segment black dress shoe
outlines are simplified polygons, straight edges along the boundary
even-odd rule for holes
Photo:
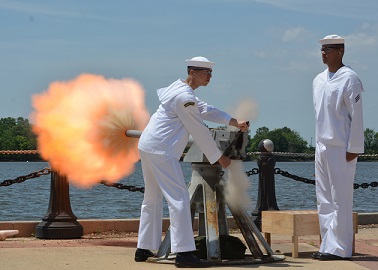
[[[349,260],[350,258],[341,257],[339,256],[327,253],[319,253],[319,255],[318,259],[321,260],[325,261],[332,260]]]
[[[211,263],[207,261],[204,261],[200,259],[194,255],[190,252],[179,252],[181,253],[177,253],[175,261],[175,266],[179,268],[201,268],[210,267],[211,265]]]
[[[135,251],[135,256],[134,260],[137,262],[142,262],[146,261],[149,257],[153,257],[154,255],[154,253],[153,253],[149,250],[137,248],[136,253]]]
[[[314,253],[310,256],[314,259],[319,259],[320,257],[321,252],[320,254],[320,252],[316,252]]]

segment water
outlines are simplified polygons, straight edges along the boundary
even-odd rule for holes
[[[73,213],[80,219],[114,219],[139,218],[140,212],[140,206],[144,195],[139,192],[134,192],[98,185],[89,189],[80,189],[70,185],[70,197]],[[27,220],[40,221],[47,211],[49,202],[51,176],[47,175],[20,183],[5,187],[0,187],[0,221],[14,221]],[[315,186],[296,181],[279,175],[275,175],[277,204],[280,210],[301,209],[316,209]],[[44,162],[0,162],[0,182],[37,171],[50,165]],[[377,188],[370,187],[366,189],[357,189],[354,193],[354,211],[361,212],[378,212]],[[275,167],[295,175],[314,180],[314,162],[277,162]],[[360,183],[377,181],[378,169],[378,162],[358,162],[355,183]],[[140,165],[137,162],[135,171],[132,175],[120,181],[121,184],[134,185],[140,187],[144,186]],[[258,175],[252,175],[250,192],[252,200],[251,212],[256,205],[258,182]],[[191,163],[181,163],[185,177],[189,183],[191,175]],[[246,171],[257,168],[256,162],[245,162],[244,167]],[[164,216],[168,216],[167,209],[165,204]]]

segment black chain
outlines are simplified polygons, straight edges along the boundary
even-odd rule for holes
[[[144,187],[137,187],[133,186],[125,185],[118,183],[110,183],[105,181],[101,181],[100,183],[106,186],[110,187],[114,187],[120,189],[124,189],[128,190],[132,192],[139,192],[144,193],[145,189]]]
[[[21,183],[29,179],[35,178],[39,177],[43,175],[47,175],[51,173],[51,169],[49,168],[44,168],[44,169],[34,172],[24,176],[20,176],[14,179],[4,180],[1,184],[0,182],[0,186],[9,186],[16,183]]]
[[[315,185],[315,180],[313,180],[301,177],[294,175],[291,174],[286,171],[283,171],[278,168],[275,168],[275,174],[280,174],[285,177],[286,177],[302,182]],[[378,186],[378,182],[375,181],[370,183],[362,183],[360,184],[354,183],[354,189],[363,188],[368,188],[369,186],[373,187],[377,187]]]
[[[313,180],[301,177],[291,174],[286,171],[282,171],[281,169],[277,168],[274,169],[275,174],[281,174],[282,176],[290,178],[297,181],[309,184],[311,184],[315,185],[315,180]]]
[[[249,171],[246,171],[246,173],[248,177],[252,175],[259,174],[259,172],[258,168],[255,168]]]
[[[20,176],[14,179],[9,179],[4,181],[0,183],[0,186],[9,186],[13,184],[20,183],[21,183],[29,179],[31,179],[39,177],[43,175],[47,175],[51,173],[51,169],[49,168],[44,168],[44,169],[34,172],[24,176]],[[102,181],[101,184],[111,187],[115,187],[119,189],[126,189],[130,191],[135,192],[140,191],[138,192],[144,193],[144,187],[141,187],[129,186],[118,183],[109,183],[105,181]]]
[[[16,183],[21,183],[27,180],[39,177],[43,175],[47,175],[51,173],[51,168],[44,168],[44,169],[34,172],[24,176],[20,176],[14,179],[5,180],[0,183],[0,186],[9,186]],[[274,169],[275,174],[279,174],[285,177],[290,178],[296,181],[315,185],[315,180],[305,178],[295,175],[289,173],[278,168]],[[125,189],[132,192],[139,192],[144,193],[145,189],[144,187],[140,187],[125,185],[118,183],[111,183],[104,181],[99,182],[105,186],[114,187],[120,189]],[[374,181],[375,182],[368,183],[354,184],[354,189],[363,188],[374,187],[378,187],[378,182]],[[258,168],[255,168],[249,171],[245,171],[248,177],[252,175],[259,174]]]
[[[135,192],[140,191],[138,192],[144,193],[145,189],[144,187],[137,187],[133,186],[125,185],[118,183],[111,183],[104,181],[100,182],[100,183],[106,186],[113,187],[120,189],[126,189],[132,192]],[[246,172],[247,176],[253,175],[254,174],[258,174],[259,172],[257,168],[255,168],[251,170]],[[220,177],[222,177],[224,173],[224,171],[223,170],[220,174]]]
[[[369,183],[365,183],[359,184],[354,183],[354,189],[358,189],[359,187],[364,188],[368,188],[369,186],[373,187],[377,187],[378,186],[378,182],[374,181],[375,182],[371,182],[369,185]]]

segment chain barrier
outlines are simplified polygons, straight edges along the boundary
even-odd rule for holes
[[[270,153],[276,156],[280,156],[295,157],[315,157],[315,154],[313,153],[299,153],[281,152],[272,152]],[[246,153],[247,156],[251,156],[265,154],[268,152],[250,152]],[[374,158],[378,157],[378,154],[360,154],[359,157],[369,157]]]
[[[39,177],[43,175],[47,175],[51,173],[51,169],[49,168],[44,168],[44,169],[34,172],[24,176],[20,176],[14,179],[4,180],[4,181],[0,183],[0,186],[9,186],[16,183],[21,183],[27,180]]]
[[[132,192],[139,192],[144,193],[145,189],[144,187],[138,187],[127,185],[122,184],[118,183],[111,183],[104,181],[102,181],[99,183],[109,187],[114,187],[120,189],[125,189]]]
[[[4,181],[0,183],[0,186],[9,186],[16,183],[21,183],[25,181],[30,179],[37,178],[43,175],[47,175],[51,173],[51,168],[44,168],[44,169],[28,174],[29,175],[20,176],[14,179],[9,179]],[[144,193],[145,189],[144,187],[138,187],[130,185],[126,185],[118,183],[111,183],[104,181],[102,181],[99,183],[109,187],[114,187],[118,189],[131,191],[132,192],[139,192]],[[303,183],[315,185],[315,180],[310,179],[291,174],[278,168],[275,168],[273,173],[282,175],[284,177],[290,178],[296,181],[303,182]],[[378,187],[378,181],[374,181],[370,183],[362,183],[360,184],[354,183],[354,189],[363,188],[374,187]],[[259,174],[259,168],[255,168],[249,171],[246,171],[247,176]]]
[[[1,183],[0,182],[0,186],[9,186],[16,183],[20,183],[26,181],[26,180],[39,177],[43,175],[47,175],[51,173],[51,169],[47,168],[45,168],[39,171],[35,172],[34,172],[24,176],[20,176],[15,179],[5,180]],[[132,192],[139,192],[144,193],[145,189],[144,187],[138,187],[130,185],[126,185],[118,183],[110,183],[106,181],[102,181],[99,183],[108,187],[114,187],[118,189],[131,191]],[[254,175],[259,173],[259,170],[255,168],[249,171],[246,171],[247,176],[249,176]],[[221,175],[222,177],[222,175],[223,171]]]
[[[47,175],[51,173],[51,169],[49,168],[44,168],[44,169],[28,174],[29,175],[20,176],[14,179],[10,179],[2,181],[0,184],[0,186],[9,186],[17,183],[21,183],[25,181],[30,179],[37,178],[43,175]],[[111,187],[115,187],[119,189],[124,189],[128,190],[132,192],[136,192],[138,191],[142,193],[144,193],[144,187],[138,187],[125,185],[118,183],[109,183],[105,181],[100,182],[100,183],[106,186]]]
[[[359,184],[354,183],[354,189],[357,189],[361,187],[362,188],[368,188],[369,186],[373,187],[377,187],[378,186],[378,182],[374,181],[375,182],[371,182],[369,185],[369,183],[365,183]]]
[[[39,154],[39,150],[0,150],[0,154],[5,155],[22,154]]]
[[[359,157],[378,157],[378,154],[360,154]]]
[[[39,171],[34,172],[24,176],[20,176],[15,179],[4,180],[4,181],[0,183],[0,186],[9,186],[16,183],[21,183],[27,180],[39,177],[43,175],[47,175],[51,173],[51,169],[45,168]],[[279,174],[283,176],[303,183],[315,185],[315,180],[305,178],[295,175],[289,173],[278,168],[274,169],[275,174]],[[144,193],[145,189],[144,187],[139,187],[117,183],[111,183],[104,181],[99,182],[104,185],[109,187],[113,187],[124,190],[124,189],[133,192],[139,192]],[[37,154],[40,152],[37,150],[0,150],[0,154],[5,154],[9,155],[14,154]],[[315,154],[298,153],[276,152],[271,153],[278,156],[290,156],[313,157]],[[375,182],[368,183],[354,184],[354,189],[363,188],[374,187],[378,187],[378,182],[374,181]],[[259,168],[255,168],[249,171],[245,171],[248,177],[252,175],[259,174]],[[249,152],[245,154],[248,156],[259,155],[263,152]],[[360,157],[378,157],[378,154],[364,154]]]
[[[23,154],[38,154],[41,152],[38,150],[0,150],[0,154],[3,155]],[[271,153],[277,156],[289,156],[308,157],[313,157],[316,155],[313,153],[300,153],[282,152],[273,152]],[[246,155],[249,156],[257,155],[266,154],[266,152],[247,152]],[[378,157],[378,154],[360,154],[359,157]]]
[[[272,154],[276,156],[281,156],[304,157],[313,157],[316,155],[312,153],[299,153],[281,152],[271,152],[271,155]],[[248,156],[252,156],[259,155],[257,156],[264,154],[270,153],[270,152],[247,152],[246,155]]]
[[[275,168],[275,174],[279,174],[285,177],[287,177],[297,181],[309,184],[311,184],[315,185],[315,180],[313,180],[301,177],[291,174],[286,171],[282,171],[281,169],[277,168]],[[375,182],[367,183],[362,183],[360,184],[354,183],[354,189],[357,189],[361,187],[361,188],[376,187],[378,186],[378,182],[374,181]]]
[[[293,179],[293,180],[309,184],[311,184],[315,185],[315,180],[308,179],[306,178],[300,177],[296,175],[291,174],[286,171],[282,171],[281,169],[277,168],[275,168],[274,171],[275,174],[279,174],[285,177]]]
[[[246,171],[246,173],[248,177],[252,175],[259,174],[259,172],[258,168],[255,168],[249,171]]]

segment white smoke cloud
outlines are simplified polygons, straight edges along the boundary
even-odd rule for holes
[[[232,160],[230,165],[226,169],[224,178],[221,183],[224,188],[224,194],[226,203],[229,208],[237,210],[246,210],[250,208],[252,204],[250,196],[248,192],[250,188],[250,181],[246,174],[246,173],[243,167],[243,162],[240,160]]]

